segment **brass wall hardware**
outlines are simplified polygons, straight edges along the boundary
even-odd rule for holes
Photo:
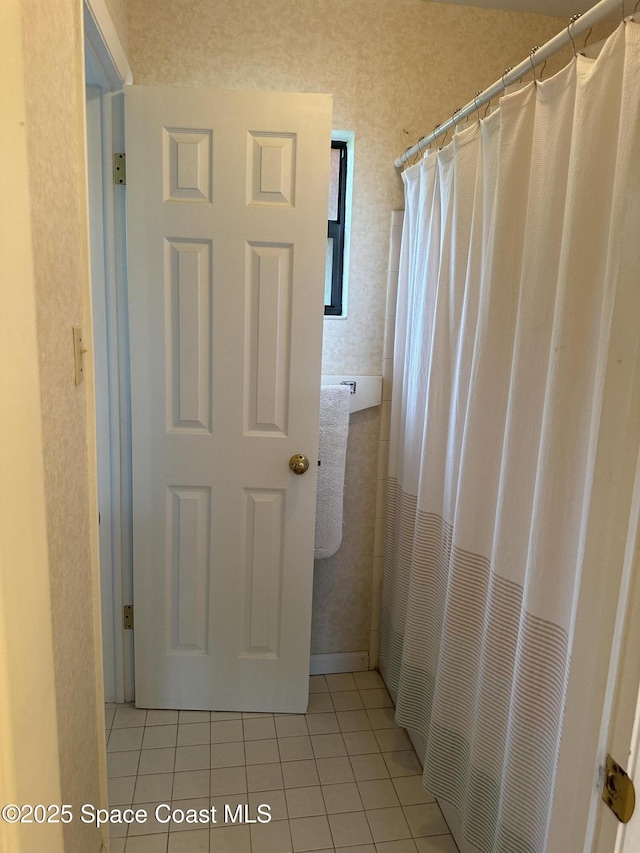
[[[309,460],[304,454],[294,454],[289,461],[289,467],[294,474],[301,475],[307,471],[309,467]]]
[[[626,772],[617,764],[611,756],[607,754],[604,781],[602,792],[602,798],[616,816],[620,822],[627,823],[633,814],[635,806],[635,791],[633,783]]]
[[[114,184],[119,185],[126,185],[126,154],[122,153],[114,153],[113,158],[113,170]]]
[[[74,363],[75,385],[80,385],[84,380],[84,357],[88,350],[84,345],[82,327],[78,325],[72,327],[73,336],[74,358]]]

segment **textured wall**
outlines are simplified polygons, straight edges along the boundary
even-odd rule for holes
[[[128,46],[128,33],[127,10],[127,4],[126,0],[104,0],[114,24],[123,47],[126,54]]]
[[[81,32],[81,3],[76,0],[23,0],[26,109],[32,215],[33,254],[36,292],[48,547],[51,576],[51,599],[57,711],[59,735],[62,802],[73,804],[76,811],[82,803],[100,804],[100,754],[105,732],[98,728],[97,685],[101,676],[96,673],[96,566],[95,551],[97,514],[95,505],[93,452],[88,443],[93,441],[91,389],[86,384],[75,387],[71,326],[83,323],[90,347],[91,312],[88,303],[88,262],[84,130],[83,50]],[[90,852],[101,850],[100,832],[76,819],[65,826],[65,850]]]
[[[382,373],[390,213],[403,205],[401,180],[392,162],[396,156],[500,75],[528,55],[530,48],[551,38],[567,22],[545,17],[407,0],[231,0],[129,0],[129,58],[136,83],[327,92],[334,95],[334,128],[355,131],[355,164],[348,318],[325,320],[323,371],[374,374]],[[345,543],[336,556],[317,565],[314,604],[313,649],[314,653],[368,649],[374,525],[367,520],[360,535],[355,533],[376,498],[378,411],[364,419],[352,417],[346,490]]]
[[[372,552],[376,494],[375,465],[378,449],[379,416],[376,409],[367,409],[350,415],[350,423],[345,480],[344,509],[345,522],[342,545],[336,554],[329,558],[316,561],[314,574],[313,615],[311,646],[312,653],[329,653],[367,650],[369,646],[369,605],[371,593],[371,580]]]
[[[35,291],[31,235],[31,207],[27,145],[21,0],[2,0],[0,34],[0,61],[3,83],[0,161],[10,166],[4,169],[0,205],[0,388],[0,550],[0,803],[61,803],[61,797],[47,540]],[[62,825],[11,824],[0,819],[0,851],[46,850],[55,853],[64,853]]]

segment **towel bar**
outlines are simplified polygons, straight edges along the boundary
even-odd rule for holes
[[[336,375],[323,375],[321,379],[321,385],[327,385],[348,384],[352,386],[352,391],[350,401],[350,413],[380,405],[382,393],[382,376],[369,376],[340,374]]]

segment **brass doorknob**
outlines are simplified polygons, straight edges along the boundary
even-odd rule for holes
[[[289,461],[289,467],[294,474],[301,475],[307,471],[309,467],[309,460],[304,454],[294,454]]]

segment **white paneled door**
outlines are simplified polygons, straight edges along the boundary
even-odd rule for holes
[[[331,96],[135,86],[126,90],[127,192],[133,442],[133,488],[136,703],[139,707],[300,712],[306,709],[308,684],[328,180],[331,127]],[[309,471],[299,476],[290,471],[289,459],[300,452],[310,459]]]

